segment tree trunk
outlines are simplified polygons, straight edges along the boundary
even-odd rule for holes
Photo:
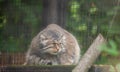
[[[66,12],[67,8],[66,10],[67,6],[66,8],[68,0],[43,0],[43,12],[42,16],[43,14],[42,19],[43,19],[42,22],[43,20],[42,25],[43,28],[47,26],[49,24],[53,24],[51,23],[57,24],[63,27],[65,26],[65,23],[66,19],[65,21],[66,17]]]
[[[92,44],[88,49],[87,51],[82,58],[79,63],[75,68],[73,71],[74,72],[88,72],[89,69],[95,61],[99,55],[100,55],[101,51],[99,48],[101,44],[105,42],[105,40],[101,34],[98,35],[98,36]]]

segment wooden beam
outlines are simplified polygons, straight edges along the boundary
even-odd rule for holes
[[[75,66],[67,66],[57,65],[53,66],[47,65],[48,66],[43,65],[45,66],[6,66],[0,67],[0,72],[71,72],[72,70]]]
[[[72,72],[72,69],[76,66],[1,66],[0,68],[0,72]],[[112,65],[94,65],[87,71],[90,72],[120,72],[120,64],[118,64],[114,66]]]

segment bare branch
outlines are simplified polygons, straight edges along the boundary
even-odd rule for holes
[[[88,72],[89,69],[95,61],[99,55],[100,55],[101,51],[99,48],[100,45],[105,42],[105,40],[101,34],[99,34],[90,47],[89,47],[87,51],[82,58],[79,63],[74,69],[73,72]]]

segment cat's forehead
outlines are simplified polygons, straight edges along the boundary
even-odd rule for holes
[[[60,32],[51,30],[46,30],[48,31],[45,31],[41,34],[43,35],[47,38],[58,39],[62,36]]]

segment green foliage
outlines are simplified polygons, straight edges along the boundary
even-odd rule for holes
[[[106,52],[111,55],[115,56],[119,55],[119,51],[118,50],[117,45],[113,40],[109,40],[107,44],[103,44],[100,48],[101,50]]]
[[[36,5],[34,3],[31,3],[31,2],[33,2],[33,0],[30,1],[30,6],[29,3],[28,4],[26,3],[27,1],[26,2],[22,2],[22,0],[14,0],[14,4],[19,9],[20,12],[24,12],[25,15],[27,16],[24,16],[24,18],[23,21],[24,23],[28,24],[29,26],[31,26],[32,29],[32,33],[30,34],[35,35],[37,29],[36,28],[39,28],[39,24],[41,20],[38,17],[37,18],[34,9],[36,10],[38,13],[41,13],[42,6],[41,6],[42,4],[41,4],[41,1],[36,1]],[[38,2],[38,3],[37,3]],[[32,4],[33,4],[33,5]],[[20,15],[21,15],[21,14]]]
[[[120,11],[120,7],[116,1],[116,4],[114,0],[100,0],[102,1],[94,0],[71,0],[69,4],[70,4],[67,20],[67,28],[77,39],[81,48],[82,48],[82,53],[83,55],[92,43],[93,41],[100,32],[103,35],[107,41],[107,43],[101,46],[102,53],[100,58],[98,62],[97,60],[97,64],[104,63],[102,64],[106,63],[111,64],[107,62],[109,61],[108,60],[107,56],[111,56],[116,57],[120,55],[120,45],[119,47],[120,41]]]
[[[97,11],[97,8],[96,7],[92,7],[91,9],[90,7],[90,13],[93,13]]]
[[[80,19],[78,12],[78,10],[80,6],[78,2],[77,1],[73,1],[69,4],[71,5],[70,8],[71,16],[75,21],[79,21]]]
[[[120,72],[120,64],[119,62],[116,66],[116,68],[117,72]]]
[[[4,41],[4,39],[0,44],[0,50],[3,52],[7,52],[5,51],[9,52],[13,52],[11,53],[16,52],[24,52],[26,49],[20,47],[23,47],[22,45],[24,44],[22,43],[26,43],[22,41],[24,41],[23,38],[17,38],[17,39],[13,37],[10,37],[6,40],[8,41]]]
[[[115,69],[111,64],[109,71],[111,72],[115,72],[116,70]]]
[[[42,4],[41,0],[36,1],[32,0],[9,0],[11,1],[7,0],[0,0],[0,51],[5,52],[23,52],[27,50],[25,49],[27,49],[32,37],[36,35],[40,29],[41,19],[42,5]]]

